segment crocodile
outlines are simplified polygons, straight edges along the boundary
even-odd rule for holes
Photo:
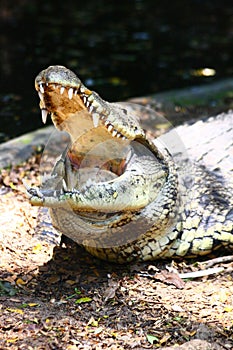
[[[164,258],[188,258],[206,255],[220,248],[225,252],[233,250],[233,115],[231,111],[190,124],[179,126],[152,141],[140,124],[141,109],[126,103],[110,103],[104,100],[95,92],[88,89],[72,71],[62,66],[51,66],[38,74],[35,80],[35,86],[40,98],[40,106],[44,124],[49,114],[57,130],[68,132],[69,142],[56,160],[51,173],[43,178],[40,187],[27,187],[27,192],[32,205],[48,207],[53,226],[63,234],[84,247],[91,254],[101,259],[121,263],[137,260],[143,261]]]

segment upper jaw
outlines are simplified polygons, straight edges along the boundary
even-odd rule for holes
[[[72,86],[70,85],[63,86],[61,80],[53,81],[51,79],[46,80],[46,76],[42,76],[41,72],[35,81],[35,87],[40,99],[40,105],[43,123],[46,123],[48,115],[56,113],[58,116],[61,111],[59,104],[63,100],[64,111],[62,113],[67,116],[65,108],[71,113],[75,114],[80,111],[86,111],[92,118],[93,127],[103,126],[110,133],[112,137],[127,139],[121,130],[121,132],[117,130],[108,118],[109,115],[107,105],[108,103],[102,100],[97,93],[93,92],[88,89],[79,81],[81,83]],[[58,106],[55,106],[52,100],[56,93]]]
[[[83,111],[86,119],[88,117],[92,124],[89,124],[95,128],[100,127],[106,129],[111,136],[121,139],[136,140],[145,140],[145,135],[144,131],[141,127],[138,118],[133,114],[131,110],[117,103],[112,104],[105,101],[96,93],[91,91],[85,87],[75,73],[62,66],[51,66],[44,70],[36,77],[35,86],[41,100],[40,105],[42,112],[42,119],[45,123],[49,112],[51,113],[52,119],[56,127],[61,131],[70,115],[83,119],[78,112]]]

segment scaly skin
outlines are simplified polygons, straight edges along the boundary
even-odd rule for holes
[[[85,87],[74,73],[62,66],[52,66],[37,75],[35,85],[41,100],[42,118],[45,123],[48,114],[50,114],[56,129],[68,131],[71,141],[70,146],[64,151],[54,167],[51,177],[45,179],[41,188],[28,188],[31,204],[49,207],[53,225],[64,234],[83,246],[92,254],[102,259],[123,263],[134,259],[150,260],[162,257],[204,255],[222,246],[232,249],[233,245],[233,168],[232,164],[233,150],[233,123],[232,114],[222,115],[211,121],[201,122],[185,127],[181,127],[152,142],[147,139],[131,106],[103,101],[98,95]],[[177,132],[184,136],[184,149],[178,149],[176,139]],[[193,142],[202,131],[202,141]],[[185,149],[193,157],[190,162]]]

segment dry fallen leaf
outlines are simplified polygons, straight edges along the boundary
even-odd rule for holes
[[[20,287],[26,285],[27,283],[27,281],[22,280],[24,279],[18,278],[16,281],[16,285]]]
[[[11,308],[7,308],[7,311],[20,314],[24,314],[24,311],[21,309]]]
[[[153,275],[154,279],[155,279],[167,284],[171,284],[175,286],[180,289],[183,289],[185,285],[185,282],[180,278],[178,274],[171,272],[170,272],[166,270],[162,270],[162,271]]]
[[[110,299],[114,298],[117,290],[119,286],[119,283],[113,280],[111,280],[110,279],[109,284],[104,293],[104,302],[108,301]]]

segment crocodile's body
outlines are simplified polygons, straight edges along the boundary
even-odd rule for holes
[[[56,127],[61,130],[65,130],[71,135],[71,145],[56,164],[51,177],[46,179],[41,189],[28,189],[32,204],[50,207],[53,225],[66,235],[85,247],[92,254],[100,258],[113,261],[124,262],[135,259],[150,260],[162,257],[204,255],[220,247],[233,248],[233,114],[229,113],[189,126],[179,127],[153,142],[147,139],[137,119],[133,114],[131,106],[107,103],[84,86],[73,72],[59,66],[53,66],[40,73],[36,80],[36,88],[40,95],[44,121],[49,111]]]

